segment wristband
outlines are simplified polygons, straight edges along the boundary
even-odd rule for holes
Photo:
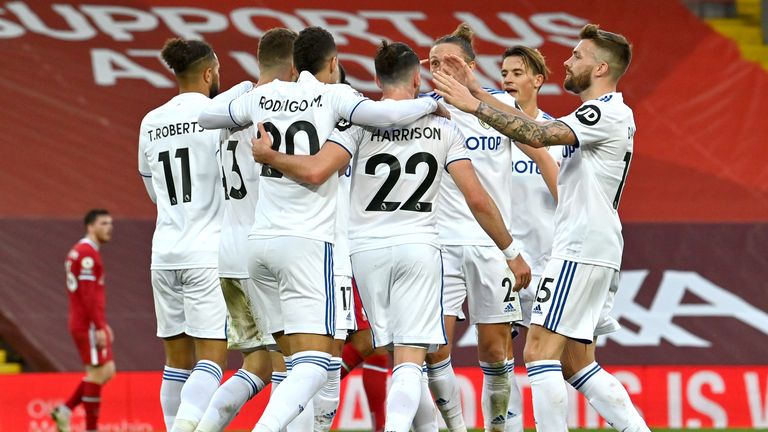
[[[506,260],[513,260],[517,258],[520,254],[523,248],[518,247],[518,242],[513,241],[508,247],[502,250]]]

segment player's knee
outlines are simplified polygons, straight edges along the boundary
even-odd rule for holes
[[[496,362],[505,360],[507,357],[507,350],[503,343],[487,343],[482,345],[483,346],[478,345],[478,357],[480,361],[489,362]]]

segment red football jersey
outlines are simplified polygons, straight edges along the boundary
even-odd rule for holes
[[[91,328],[102,329],[106,327],[105,312],[105,296],[104,271],[97,245],[88,239],[81,239],[69,252],[65,263],[66,275],[66,285],[69,293],[70,305],[69,325],[70,331],[83,331]]]

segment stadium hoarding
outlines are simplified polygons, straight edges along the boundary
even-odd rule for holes
[[[626,101],[635,111],[638,135],[629,184],[621,206],[625,222],[687,221],[765,221],[768,216],[768,172],[762,162],[768,155],[761,121],[768,116],[768,98],[759,97],[768,84],[768,75],[756,64],[743,61],[736,46],[693,17],[679,1],[651,0],[640,2],[607,0],[530,2],[488,2],[472,4],[457,1],[416,3],[404,0],[372,1],[362,5],[341,3],[309,7],[306,2],[288,0],[267,8],[249,1],[169,0],[156,4],[123,0],[90,2],[70,1],[16,1],[0,3],[0,51],[7,60],[4,72],[5,89],[0,98],[9,109],[0,128],[6,142],[0,190],[2,196],[39,198],[0,201],[0,216],[78,217],[92,197],[100,197],[117,217],[152,218],[153,210],[135,173],[138,123],[146,112],[168,100],[175,92],[174,78],[160,60],[159,49],[169,35],[208,39],[218,51],[223,87],[257,76],[256,48],[259,36],[273,25],[299,30],[308,25],[323,25],[333,33],[352,85],[375,98],[372,56],[382,38],[410,43],[425,58],[433,39],[452,31],[459,22],[467,22],[476,30],[477,72],[482,84],[498,87],[500,55],[510,45],[521,44],[539,48],[547,58],[553,75],[541,91],[540,106],[554,116],[565,115],[577,106],[578,99],[562,90],[563,64],[577,40],[579,28],[590,21],[627,35],[634,45],[633,64],[620,85]],[[86,176],[78,170],[85,159],[93,161]],[[424,68],[424,91],[429,89],[429,71]]]
[[[642,413],[650,427],[679,428],[768,428],[768,367],[764,366],[623,366],[608,368],[627,388],[636,406]],[[4,409],[0,411],[0,430],[38,432],[56,430],[49,416],[50,410],[64,399],[60,389],[70,388],[82,377],[74,373],[56,374],[24,374],[0,376],[0,402]],[[163,429],[162,414],[156,399],[161,381],[161,372],[123,372],[103,388],[100,430],[128,432],[146,432]],[[355,372],[342,382],[342,396],[333,429],[363,430],[371,426],[360,373]],[[455,371],[460,384],[465,422],[469,428],[483,428],[480,403],[482,372],[477,368],[461,367]],[[570,388],[568,421],[571,428],[609,428],[581,395]],[[269,392],[268,388],[247,404],[233,422],[228,430],[251,430],[265,406]],[[524,424],[526,428],[534,427],[527,376],[518,369],[517,378],[524,395]],[[73,414],[74,431],[85,421],[82,409],[78,407]]]

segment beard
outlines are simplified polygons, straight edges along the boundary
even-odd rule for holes
[[[578,75],[572,74],[566,77],[564,81],[563,86],[566,90],[571,92],[575,94],[579,94],[591,86],[591,75],[589,71],[583,73]]]
[[[219,84],[217,83],[212,83],[209,92],[209,98],[213,98],[217,95],[219,94]]]

